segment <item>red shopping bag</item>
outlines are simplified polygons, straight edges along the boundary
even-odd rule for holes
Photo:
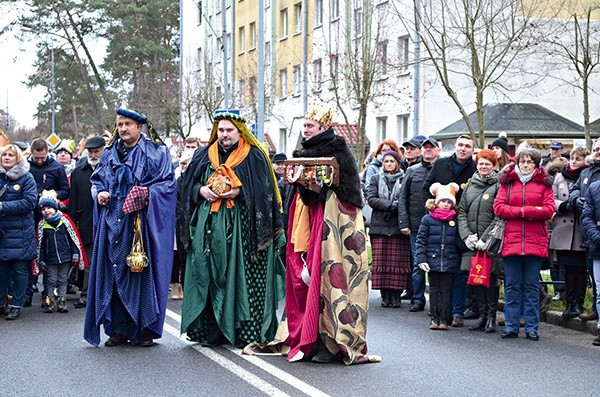
[[[478,250],[475,256],[471,258],[470,270],[467,283],[468,285],[477,286],[483,286],[489,289],[490,282],[490,278],[492,267],[492,259],[487,257],[486,251],[483,251],[483,256],[480,255],[481,251]]]

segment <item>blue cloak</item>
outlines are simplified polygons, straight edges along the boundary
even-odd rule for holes
[[[100,325],[104,324],[105,333],[110,336],[113,332],[110,302],[114,291],[118,294],[133,323],[129,326],[128,337],[133,344],[138,344],[142,336],[141,331],[150,332],[154,340],[162,336],[172,265],[175,224],[176,184],[172,162],[167,148],[163,145],[157,145],[143,134],[138,143],[121,163],[117,151],[117,143],[105,151],[91,178],[94,201],[94,249],[91,262],[87,307],[83,338],[96,347],[100,342]],[[136,185],[149,188],[149,205],[140,211],[141,226],[145,250],[149,260],[148,266],[142,273],[132,273],[126,263],[126,257],[130,254],[133,237],[133,224],[136,213],[124,214],[122,210],[124,199],[123,194]],[[100,191],[108,191],[110,195],[109,204],[105,207],[99,206],[96,197]]]

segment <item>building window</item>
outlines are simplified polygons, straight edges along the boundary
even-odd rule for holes
[[[376,120],[376,126],[377,138],[379,142],[385,140],[387,136],[387,131],[386,133],[387,125],[387,117],[377,117]]]
[[[322,63],[321,59],[316,59],[318,60],[313,61],[313,90],[316,91],[321,91],[322,85]]]
[[[354,9],[354,37],[357,38],[361,37],[363,32],[363,11],[362,7],[359,7]]]
[[[329,88],[332,89],[336,88],[338,84],[339,62],[339,56],[336,54],[332,54],[330,57],[330,63],[329,67],[330,77],[331,84]]]
[[[330,18],[332,21],[335,20],[339,19],[339,0],[330,0]]]
[[[397,118],[397,130],[398,128],[397,137],[397,142],[403,142],[407,140],[408,138],[408,130],[409,116],[408,114],[404,114],[402,115],[398,115]]]
[[[279,131],[279,150],[280,152],[284,152],[286,151],[287,143],[287,129],[285,128],[280,128]]]
[[[238,29],[238,34],[239,38],[238,41],[239,49],[238,53],[242,54],[245,50],[245,27],[243,26]]]
[[[408,73],[409,59],[409,45],[410,43],[408,34],[407,35],[399,37],[399,46],[398,53],[399,51],[400,72],[403,74]]]
[[[387,41],[382,41],[377,43],[377,61],[379,69],[378,74],[378,79],[383,79],[387,78],[387,67],[388,63],[387,50]]]
[[[256,23],[252,21],[249,25],[249,48],[252,49],[256,48],[257,33],[256,28]]]
[[[322,26],[323,22],[323,0],[315,0],[315,5],[314,24],[315,28],[318,27]]]
[[[301,90],[301,81],[302,83],[301,69],[300,65],[295,65],[293,68],[293,94],[294,96],[298,96],[300,94]]]
[[[265,42],[265,55],[264,53],[265,59],[265,65],[270,65],[271,57],[271,43],[269,42]]]
[[[238,83],[238,96],[240,105],[243,106],[245,105],[246,88],[245,84],[245,80],[239,80]]]
[[[301,32],[302,30],[302,5],[303,4],[299,3],[294,5],[294,33],[296,34]]]
[[[288,13],[287,8],[280,11],[280,38],[283,39],[287,38],[288,34]]]
[[[280,98],[286,98],[288,90],[287,85],[287,69],[281,69],[280,72]]]

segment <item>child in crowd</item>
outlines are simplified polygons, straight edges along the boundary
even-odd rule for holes
[[[422,220],[417,235],[415,247],[418,266],[428,274],[430,289],[430,306],[431,320],[429,330],[448,330],[447,321],[450,314],[450,300],[454,274],[460,270],[460,256],[457,249],[458,232],[455,205],[456,207],[456,193],[460,187],[455,183],[444,185],[435,183],[430,186],[430,192],[436,197],[427,201],[426,206],[430,211]]]
[[[39,206],[43,219],[39,222],[37,230],[38,254],[35,265],[44,270],[44,287],[47,295],[44,299],[44,313],[51,313],[55,310],[61,313],[68,312],[66,301],[67,282],[69,267],[73,264],[82,270],[86,267],[85,262],[85,256],[82,252],[82,245],[78,233],[71,220],[58,209],[59,205],[56,194],[53,190],[48,191],[44,190],[39,201]],[[55,308],[55,288],[57,292],[57,300]]]

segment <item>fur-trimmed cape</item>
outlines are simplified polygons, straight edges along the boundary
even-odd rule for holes
[[[302,149],[295,150],[292,156],[297,158],[312,157],[335,157],[340,167],[340,185],[328,187],[334,190],[339,200],[347,202],[357,207],[362,208],[363,204],[358,168],[354,157],[344,138],[335,134],[332,128],[307,140],[302,141]],[[302,187],[298,187],[299,193],[304,203],[307,205],[315,201],[325,201],[327,193],[327,189],[322,189],[320,193],[316,193],[307,189]]]

